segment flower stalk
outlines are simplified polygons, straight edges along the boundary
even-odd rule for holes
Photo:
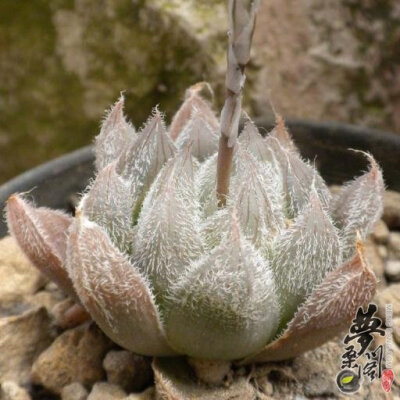
[[[233,154],[239,130],[239,123],[241,112],[242,92],[245,81],[245,69],[250,57],[250,53],[252,38],[255,26],[256,15],[259,4],[259,0],[229,0],[228,4],[229,22],[229,39],[227,59],[227,68],[225,84],[226,86],[226,96],[224,105],[221,114],[221,134],[219,145],[217,167],[217,193],[218,205],[221,207],[225,206],[227,197],[229,193],[229,185],[232,167]]]

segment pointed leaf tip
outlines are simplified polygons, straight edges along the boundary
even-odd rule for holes
[[[368,158],[370,166],[368,171],[354,180],[346,184],[334,201],[332,207],[332,214],[337,225],[341,229],[343,238],[344,260],[349,259],[353,256],[355,252],[356,232],[358,231],[362,241],[366,238],[367,234],[371,232],[375,224],[379,219],[383,211],[383,206],[384,184],[381,170],[372,155],[361,151]]]
[[[285,218],[283,204],[283,199],[280,175],[276,172],[274,164],[266,162],[260,162],[251,154],[246,150],[238,148],[237,164],[238,173],[234,179],[233,190],[233,202],[236,207],[241,227],[246,238],[252,242],[261,251],[265,252],[277,235],[283,230],[285,223]]]
[[[218,136],[196,108],[194,108],[191,117],[184,127],[176,142],[177,148],[182,148],[190,142],[192,145],[192,154],[201,162],[216,152],[218,148]]]
[[[87,218],[105,228],[113,241],[121,251],[127,251],[128,253],[132,250],[133,232],[133,211],[136,199],[132,194],[130,188],[130,183],[126,181],[116,173],[116,162],[110,164],[101,170],[89,187],[86,193],[82,198],[79,206],[80,212],[84,214]]]
[[[211,91],[211,99],[213,96],[209,83],[200,82],[190,87],[186,92],[186,96],[184,101],[174,116],[172,120],[169,132],[171,139],[175,141],[182,133],[185,127],[192,117],[195,110],[209,126],[212,132],[217,132],[219,129],[219,123],[208,101],[203,96],[205,89]]]
[[[330,206],[331,198],[330,192],[323,179],[319,174],[315,167],[308,162],[303,161],[298,154],[288,151],[284,151],[286,157],[285,164],[283,168],[283,186],[286,193],[289,217],[296,217],[308,203],[311,188],[315,187],[324,209],[328,210]]]
[[[96,168],[100,170],[110,163],[116,160],[129,142],[135,138],[135,130],[131,124],[126,121],[123,111],[124,105],[124,97],[122,93],[119,99],[111,108],[103,121],[99,135],[96,137],[95,142]]]
[[[176,148],[166,132],[165,124],[163,115],[157,107],[156,107],[139,133],[137,139],[132,142],[122,153],[117,162],[116,171],[122,178],[131,183],[132,196],[139,198],[148,189],[163,166],[168,160],[176,154]]]
[[[7,221],[10,232],[17,241],[23,251],[37,268],[45,275],[54,282],[65,292],[74,298],[77,298],[65,266],[67,233],[72,220],[72,218],[61,212],[48,209],[43,207],[37,209],[19,195],[15,194],[8,199],[6,207]]]

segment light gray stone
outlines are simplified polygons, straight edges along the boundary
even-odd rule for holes
[[[378,252],[379,254],[382,259],[385,260],[388,258],[388,250],[386,246],[387,245],[379,245],[377,246]]]
[[[155,388],[153,387],[151,387],[140,393],[132,393],[123,400],[153,400],[155,395]]]
[[[93,387],[87,399],[88,400],[122,400],[126,398],[127,394],[123,389],[116,385],[105,382],[97,382]]]
[[[393,282],[397,282],[400,281],[400,259],[398,260],[388,260],[385,264],[385,274],[388,280]]]
[[[386,224],[383,220],[379,220],[376,224],[372,233],[372,235],[376,243],[381,244],[385,244],[388,242],[389,236],[389,230]]]
[[[390,253],[395,257],[399,257],[400,259],[400,232],[390,232],[388,246]]]
[[[28,392],[23,388],[19,386],[16,382],[12,381],[4,381],[1,383],[0,392],[0,399],[3,400],[31,400],[31,398]]]
[[[24,296],[34,294],[40,287],[44,286],[46,280],[21,251],[16,242],[12,237],[6,237],[0,240],[0,303],[3,303],[20,299]]]
[[[66,386],[65,385],[61,391],[61,400],[86,400],[89,394],[87,390],[81,383],[77,382],[74,382]]]

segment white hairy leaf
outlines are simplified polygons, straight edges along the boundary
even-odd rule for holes
[[[205,121],[209,126],[213,132],[219,130],[219,123],[207,100],[206,100],[201,96],[201,92],[205,90],[211,92],[211,96],[213,96],[212,90],[208,84],[203,82],[201,82],[190,87],[186,92],[185,100],[174,116],[171,123],[169,133],[172,140],[176,140],[180,135],[186,125],[192,117],[194,110]]]
[[[135,247],[136,251],[133,258],[136,267],[147,276],[152,284],[156,294],[162,297],[188,264],[199,256],[202,250],[200,230],[199,205],[196,196],[193,183],[193,166],[189,148],[182,151],[174,158],[169,160],[158,176],[144,200],[142,211],[139,218]]]
[[[331,194],[324,181],[315,168],[307,162],[303,161],[300,156],[293,152],[286,151],[286,164],[283,170],[283,187],[286,194],[286,199],[288,207],[288,213],[291,218],[296,217],[308,203],[311,187],[314,186],[317,192],[323,206],[327,210],[329,209],[331,198]]]
[[[374,274],[368,266],[363,253],[362,243],[357,244],[357,253],[352,260],[342,265],[328,274],[321,284],[316,287],[295,315],[282,335],[268,345],[258,354],[243,360],[244,364],[282,360],[289,359],[324,343],[348,328],[359,307],[365,305],[373,298],[376,288],[376,279]]]
[[[202,116],[200,112],[196,109],[193,110],[192,116],[183,129],[181,133],[176,141],[176,145],[179,150],[191,144],[192,146],[192,155],[201,162],[216,152],[218,148],[218,135]]]
[[[96,164],[97,170],[101,170],[110,163],[117,160],[123,150],[136,136],[135,130],[131,123],[127,122],[123,113],[124,101],[124,96],[121,95],[120,99],[113,105],[107,114],[102,124],[100,132],[95,141]]]
[[[214,359],[219,360],[240,358],[256,351],[263,347],[274,335],[279,322],[279,308],[271,272],[266,261],[242,235],[237,220],[233,218],[230,229],[220,245],[191,265],[183,276],[173,288],[171,299],[171,307],[165,318],[166,331],[168,340],[177,350],[192,357],[203,359]]]
[[[105,230],[95,223],[79,215],[72,227],[68,243],[68,265],[75,288],[82,302],[101,329],[113,340],[120,345],[134,352],[146,355],[170,355],[174,354],[167,343],[165,338],[158,311],[146,281],[137,270],[133,267],[124,254],[119,251],[112,243]]]
[[[245,237],[253,243],[256,247],[264,250],[284,228],[285,224],[284,204],[280,176],[271,164],[267,162],[262,163],[246,150],[238,149],[238,155],[237,168],[238,172],[235,178],[235,184],[233,198],[233,203],[237,211],[240,224]]]
[[[131,183],[133,196],[143,195],[149,187],[163,166],[176,152],[176,148],[167,134],[163,118],[161,112],[155,107],[152,115],[139,133],[137,139],[123,151],[117,163],[116,171],[123,178]]]
[[[131,184],[116,173],[116,166],[113,162],[100,171],[87,192],[82,199],[79,208],[84,215],[90,220],[105,228],[113,242],[121,251],[131,252],[132,248],[133,232],[133,212],[135,201],[134,195],[131,192]]]
[[[203,162],[197,172],[195,178],[195,185],[197,193],[196,197],[197,197],[200,203],[202,217],[206,217],[212,215],[216,211],[218,207],[218,203],[216,193],[216,179],[215,179],[217,168],[217,153]]]
[[[219,209],[211,215],[203,222],[201,226],[201,230],[203,241],[205,251],[211,251],[215,247],[219,245],[223,237],[229,229],[230,223],[231,207],[225,207],[220,209]]]
[[[383,203],[384,185],[381,171],[372,155],[365,153],[370,163],[370,168],[366,173],[344,186],[342,190],[335,200],[333,206],[333,216],[336,223],[341,228],[343,239],[343,243],[344,261],[350,258],[355,254],[356,233],[359,232],[363,241],[372,230],[375,224],[379,219],[383,210]]]
[[[285,125],[283,118],[278,114],[276,114],[276,124],[272,131],[270,132],[269,137],[276,139],[282,147],[283,147],[289,151],[297,153],[299,153],[299,152],[296,146],[293,141],[291,136],[288,130]]]
[[[275,154],[274,148],[271,146],[269,141],[262,137],[258,129],[253,122],[249,120],[246,123],[239,137],[239,142],[242,148],[248,151],[255,156],[257,160],[271,164],[271,165],[277,170],[273,172],[276,174],[281,174],[280,168],[277,160]]]
[[[274,250],[272,265],[277,286],[281,296],[283,307],[283,323],[287,322],[296,310],[298,306],[312,290],[317,285],[322,282],[327,273],[331,271],[341,263],[341,244],[337,230],[332,223],[320,200],[315,188],[313,187],[306,206],[289,227],[276,241],[276,246]]]

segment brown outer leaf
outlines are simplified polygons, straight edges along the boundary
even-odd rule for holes
[[[166,341],[158,312],[152,295],[147,284],[140,274],[131,264],[125,256],[112,243],[105,230],[96,224],[78,215],[76,222],[72,225],[68,243],[68,265],[75,288],[82,302],[101,329],[114,341],[123,347],[140,354],[163,356],[175,354]]]
[[[289,359],[321,345],[335,336],[349,326],[350,322],[354,317],[359,307],[365,305],[373,297],[376,287],[376,279],[374,274],[368,266],[365,259],[363,245],[357,242],[357,255],[349,262],[344,264],[327,275],[324,281],[316,287],[310,296],[297,312],[282,335],[273,342],[267,345],[262,351],[239,362],[241,364],[246,364]]]
[[[22,199],[19,195],[15,194],[8,199],[6,208],[8,225],[10,232],[14,237],[23,251],[34,265],[46,276],[53,281],[65,292],[77,300],[77,297],[72,282],[65,267],[67,232],[73,218],[61,212],[52,210],[45,208],[35,208],[28,202]]]

